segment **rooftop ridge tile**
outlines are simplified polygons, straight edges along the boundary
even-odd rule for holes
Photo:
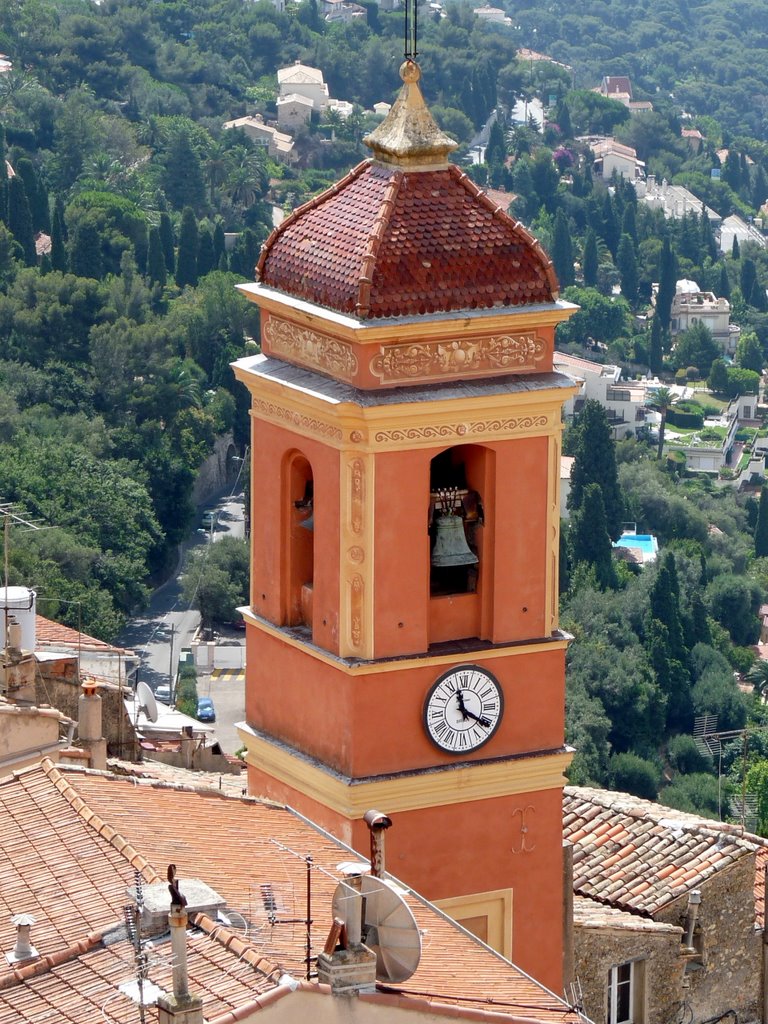
[[[381,207],[372,226],[368,241],[368,247],[362,258],[358,284],[358,301],[355,308],[358,315],[362,318],[367,317],[370,311],[371,291],[374,270],[381,245],[392,215],[403,176],[402,172],[396,172],[392,176],[381,203]]]
[[[5,990],[12,987],[16,984],[22,984],[32,978],[47,973],[55,968],[72,961],[95,948],[102,943],[104,932],[91,932],[86,937],[69,946],[35,960],[22,966],[11,966],[7,974],[0,976],[0,990]]]
[[[44,758],[39,766],[55,788],[84,822],[88,825],[129,862],[134,869],[140,872],[147,883],[162,881],[160,874],[117,831],[103,821],[86,803],[56,765],[48,758]],[[75,768],[75,771],[85,771],[85,769]]]

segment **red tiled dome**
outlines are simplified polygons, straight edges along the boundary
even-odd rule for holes
[[[489,308],[551,302],[557,297],[558,285],[551,261],[528,231],[501,211],[459,168],[451,164],[438,169],[416,170],[366,160],[328,191],[298,209],[275,230],[264,245],[257,268],[258,280],[283,292],[362,319]]]

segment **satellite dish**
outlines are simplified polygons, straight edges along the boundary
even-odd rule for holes
[[[346,921],[351,908],[359,908],[362,902],[362,940],[376,955],[376,979],[381,982],[400,983],[410,978],[417,968],[421,957],[421,936],[413,914],[392,882],[373,876],[365,875],[360,877],[359,892],[362,900],[350,899],[351,883],[341,882],[336,888],[333,899],[333,916]]]
[[[139,709],[143,710],[148,720],[153,723],[157,722],[158,714],[158,710],[156,701],[153,693],[147,683],[141,681],[137,684],[136,693],[136,697]]]

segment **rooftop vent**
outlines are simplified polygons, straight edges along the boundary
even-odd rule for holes
[[[17,914],[11,920],[17,930],[17,936],[14,950],[6,955],[7,961],[12,964],[28,961],[40,957],[37,951],[30,943],[30,930],[32,925],[36,923],[36,918],[30,914]]]

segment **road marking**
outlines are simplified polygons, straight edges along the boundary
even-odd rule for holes
[[[212,681],[230,681],[245,680],[245,671],[241,668],[231,668],[227,669],[214,669],[211,675]]]

